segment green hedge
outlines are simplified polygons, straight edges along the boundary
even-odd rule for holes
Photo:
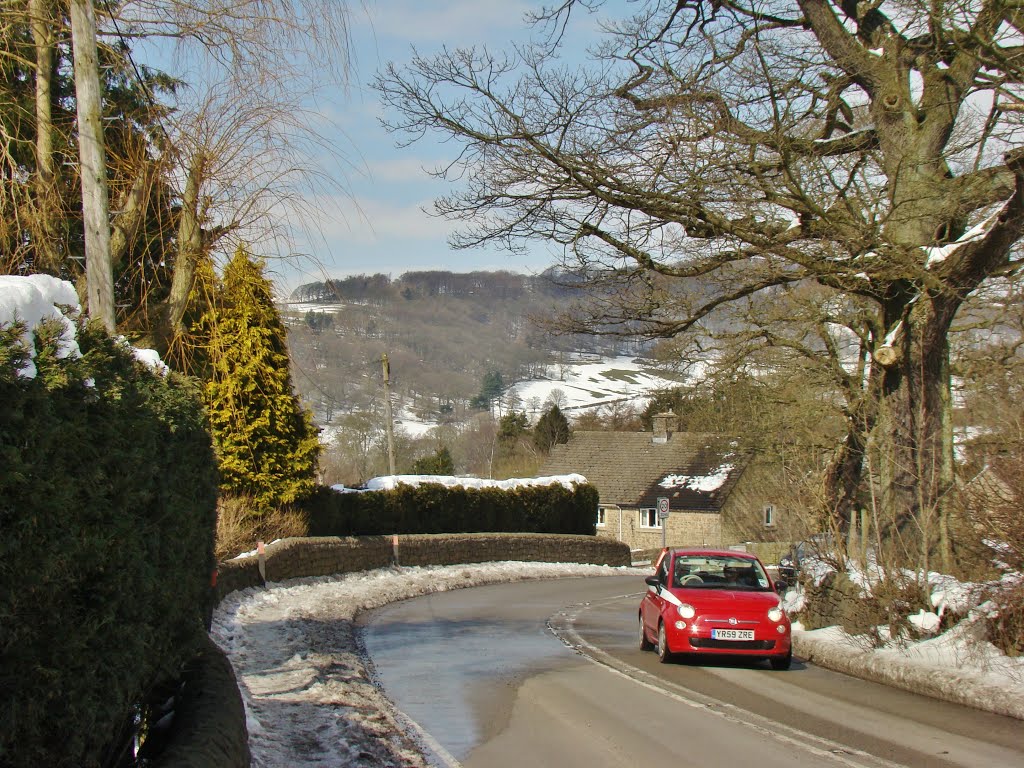
[[[14,372],[23,355],[10,328],[0,330],[0,692],[0,766],[95,766],[109,763],[131,729],[139,704],[156,681],[176,675],[184,661],[195,653],[204,632],[204,613],[210,599],[217,484],[215,465],[198,390],[191,380],[173,375],[162,378],[134,360],[128,350],[99,331],[82,328],[79,334],[80,360],[56,360],[52,338],[37,342],[38,377],[21,379]]]
[[[417,486],[400,485],[393,490],[340,493],[322,486],[304,506],[310,517],[310,536],[363,536],[392,534],[509,532],[593,535],[598,504],[598,491],[589,484],[567,488],[560,484],[541,486],[524,486],[513,489],[449,487],[436,483],[427,483]]]

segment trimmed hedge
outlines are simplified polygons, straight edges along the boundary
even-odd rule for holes
[[[39,334],[36,379],[20,379],[14,371],[24,356],[11,332],[0,336],[0,588],[0,766],[96,766],[109,763],[130,737],[140,704],[157,681],[177,676],[183,663],[195,654],[204,635],[204,612],[210,606],[217,485],[215,464],[198,390],[191,380],[174,375],[160,377],[132,358],[130,351],[97,329],[80,328],[81,359],[56,360],[53,335]]]
[[[435,483],[425,483],[418,486],[399,485],[395,490],[341,493],[322,487],[302,506],[309,514],[309,536],[367,536],[393,534],[506,532],[593,535],[599,498],[596,488],[590,484],[576,485],[572,490],[560,484],[541,486],[522,486],[514,489],[450,487]]]

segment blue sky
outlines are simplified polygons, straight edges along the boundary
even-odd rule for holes
[[[397,137],[388,133],[378,122],[383,112],[376,93],[369,85],[378,69],[390,61],[405,62],[410,58],[413,45],[421,55],[432,53],[444,46],[451,48],[484,45],[497,49],[507,48],[511,41],[525,41],[532,35],[523,15],[543,4],[538,0],[367,0],[362,4],[353,1],[352,32],[354,66],[349,92],[319,101],[314,108],[330,116],[343,132],[337,140],[345,158],[324,158],[325,166],[349,193],[332,195],[319,206],[328,213],[318,231],[298,246],[310,256],[286,267],[280,264],[273,268],[279,288],[288,290],[304,282],[352,274],[381,272],[395,277],[408,270],[445,269],[459,271],[506,269],[525,273],[539,272],[554,262],[546,245],[538,243],[527,255],[494,250],[451,251],[446,243],[451,224],[426,212],[435,198],[452,190],[448,183],[432,178],[422,171],[450,160],[458,148],[439,144],[428,137],[406,148],[396,148]],[[580,13],[577,25],[589,28],[596,24],[595,17]]]

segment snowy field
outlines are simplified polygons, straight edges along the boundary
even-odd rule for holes
[[[409,736],[404,719],[371,682],[352,621],[359,612],[418,595],[480,585],[529,579],[608,575],[648,575],[649,569],[579,565],[504,562],[474,565],[384,569],[334,577],[302,579],[227,595],[214,616],[213,637],[229,656],[237,673],[248,717],[253,764],[257,768],[290,768],[294,766],[424,766],[428,764],[415,739]],[[944,635],[902,647],[873,650],[835,628],[797,633],[796,640],[812,640],[816,652],[832,654],[896,679],[921,675],[963,692],[977,705],[1024,719],[1024,659],[1009,659],[989,644],[976,640],[971,622],[965,621]],[[790,609],[798,608],[799,596],[790,592]]]
[[[698,381],[703,374],[703,370],[693,370],[687,378],[671,379],[658,375],[640,359],[625,356],[605,358],[582,354],[563,363],[548,366],[544,375],[536,379],[516,383],[507,389],[503,400],[516,403],[515,410],[524,412],[532,423],[557,399],[560,408],[570,420],[582,412],[628,402],[642,409],[654,392]],[[399,408],[394,412],[394,422],[396,430],[415,438],[423,437],[440,423],[421,418],[412,410]],[[328,425],[322,429],[321,440],[326,444],[333,443],[337,426]]]
[[[556,392],[561,392],[561,409],[570,413],[620,402],[638,402],[642,407],[646,397],[656,391],[680,386],[699,378],[700,372],[695,370],[687,380],[665,378],[655,373],[640,361],[631,357],[600,358],[581,356],[565,363],[548,366],[545,375],[540,378],[515,384],[510,389],[520,400],[529,415],[534,416],[532,403],[541,407]]]

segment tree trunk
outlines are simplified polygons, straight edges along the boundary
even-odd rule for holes
[[[53,65],[55,50],[54,20],[50,0],[29,0],[29,13],[36,60],[35,94],[36,144],[35,210],[33,217],[33,240],[35,264],[38,270],[52,274],[59,274],[61,265],[58,219],[60,210],[55,182],[52,109],[53,103]]]
[[[193,158],[182,195],[177,242],[177,250],[170,292],[160,315],[154,335],[154,345],[163,355],[169,352],[176,337],[180,335],[203,246],[201,224],[200,199],[200,189],[203,177],[205,161],[200,154]]]
[[[903,531],[907,533],[904,544],[909,550],[917,549],[923,565],[927,563],[931,552],[942,543],[943,499],[953,480],[948,332],[954,313],[953,302],[940,300],[922,293],[906,314],[900,340],[901,356],[900,363],[887,371],[883,406],[888,418],[884,420],[890,465],[883,468],[882,503],[885,519],[892,533]],[[948,560],[948,552],[941,552],[943,558]]]
[[[125,266],[131,245],[137,236],[145,217],[151,178],[149,170],[144,164],[138,171],[131,186],[115,204],[120,212],[113,217],[110,241],[111,265],[113,271],[119,274]]]
[[[102,108],[96,42],[96,24],[92,0],[71,0],[70,4],[79,141],[86,255],[87,300],[89,316],[98,319],[112,335],[116,329],[113,274],[110,247],[109,203],[102,119]]]
[[[847,435],[836,451],[825,475],[825,501],[827,513],[832,516],[834,528],[839,531],[846,530],[854,515],[863,478],[867,440],[875,425],[877,417],[876,394],[869,392],[853,408],[847,417]]]

